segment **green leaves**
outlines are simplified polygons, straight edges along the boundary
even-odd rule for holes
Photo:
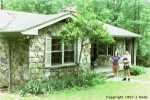
[[[70,0],[62,0],[64,1],[60,0],[6,0],[5,3],[5,8],[7,9],[16,10],[23,11],[32,12],[36,12],[45,14],[49,14],[56,13],[62,9],[65,5],[70,3],[72,1]]]
[[[134,66],[130,68],[130,71],[131,75],[138,75],[146,73],[146,69],[142,66]]]
[[[36,94],[34,95],[41,94],[52,93],[56,91],[65,90],[63,89],[78,87],[78,89],[92,86],[99,84],[101,84],[105,83],[106,77],[104,74],[96,74],[96,73],[89,70],[88,71],[84,69],[79,69],[77,74],[71,73],[73,74],[64,73],[64,76],[63,74],[62,78],[55,79],[55,78],[48,80],[31,80],[19,88],[20,92],[20,95],[23,96],[27,95],[28,94]]]
[[[70,22],[65,25],[64,29],[61,33],[61,36],[66,39],[79,39],[77,38],[84,39],[90,39],[91,41],[94,40],[102,41],[104,42],[103,40],[107,41],[107,40],[111,41],[112,39],[109,35],[103,28],[103,23],[98,20],[96,14],[92,12],[88,11],[85,9],[84,8],[77,17]]]

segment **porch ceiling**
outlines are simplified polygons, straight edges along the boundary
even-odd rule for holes
[[[105,24],[106,30],[112,37],[120,37],[133,38],[139,37],[141,36],[133,32],[131,32],[127,30],[114,26],[109,24]]]

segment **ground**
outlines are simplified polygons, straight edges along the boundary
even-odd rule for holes
[[[79,90],[75,89],[73,89],[61,91],[58,92],[50,95],[42,96],[33,96],[21,97],[17,94],[9,93],[0,93],[0,100],[42,100],[40,99],[45,100],[117,100],[119,99],[111,99],[114,98],[124,98],[119,100],[150,100],[150,94],[149,96],[150,91],[150,87],[149,84],[144,81],[143,82],[133,81],[130,82],[126,81],[127,82],[119,81],[108,81],[104,84],[100,84],[93,87],[88,88]],[[150,81],[150,70],[149,68],[147,73],[136,77],[131,77],[134,79]],[[129,95],[130,97],[130,98],[128,97]]]

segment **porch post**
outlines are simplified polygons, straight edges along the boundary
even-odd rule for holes
[[[126,41],[124,37],[124,46],[123,55],[125,53],[126,49]]]
[[[11,62],[11,42],[12,41],[8,40],[8,45],[9,53],[8,51],[9,55],[9,70],[8,68],[9,72],[9,86],[8,87],[9,91],[10,91],[12,86],[11,83],[12,85],[11,77],[11,73],[12,75],[11,70],[12,65]]]
[[[137,39],[135,37],[134,42],[134,63],[132,64],[136,65],[136,60],[137,48]]]

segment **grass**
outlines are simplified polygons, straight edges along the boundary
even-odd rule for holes
[[[78,90],[76,89],[66,90],[55,93],[50,95],[40,96],[33,96],[20,97],[19,95],[15,94],[4,93],[0,94],[0,100],[106,100],[106,96],[124,96],[124,97],[125,98],[125,96],[146,96],[150,99],[150,97],[148,97],[150,92],[150,88],[148,84],[135,83],[125,82],[107,82],[107,83],[99,85],[85,89]],[[123,99],[123,100],[127,100],[127,99]],[[132,100],[134,100],[133,98]]]

